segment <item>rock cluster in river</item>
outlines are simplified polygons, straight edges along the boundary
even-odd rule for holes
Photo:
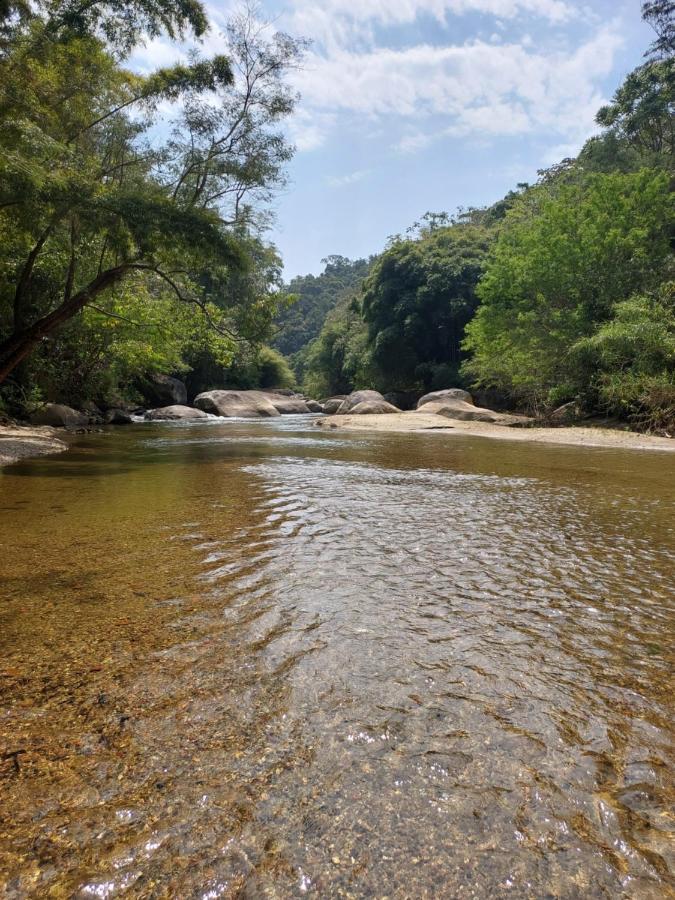
[[[313,412],[323,412],[323,407],[315,401],[310,401],[312,408],[303,396],[287,391],[229,390],[214,390],[201,393],[194,399],[194,404],[198,409],[223,417],[254,418],[265,418],[283,415],[311,414]]]
[[[144,415],[145,419],[151,421],[172,421],[185,420],[208,419],[208,413],[200,409],[178,404],[167,406],[146,411]]]

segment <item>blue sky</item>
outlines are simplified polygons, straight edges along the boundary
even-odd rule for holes
[[[459,207],[491,203],[520,181],[534,181],[537,170],[575,153],[594,129],[594,113],[641,58],[652,36],[641,20],[639,0],[324,0],[263,0],[259,10],[280,29],[313,40],[302,70],[292,76],[301,99],[288,131],[298,150],[290,168],[290,184],[276,199],[276,223],[269,235],[283,255],[286,276],[321,271],[321,258],[335,253],[354,258],[380,251],[389,235],[402,231],[427,210],[452,212]],[[229,3],[210,4],[215,21],[227,16]],[[215,32],[207,43],[216,50],[219,41]]]

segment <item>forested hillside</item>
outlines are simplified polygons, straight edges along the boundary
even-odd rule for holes
[[[582,411],[620,416],[638,426],[666,431],[675,425],[675,318],[673,294],[674,10],[671,0],[644,3],[642,12],[655,31],[654,43],[596,118],[601,131],[576,156],[540,173],[536,184],[520,185],[491,208],[427,215],[404,235],[394,236],[378,257],[354,260],[329,255],[323,273],[282,281],[282,260],[264,238],[273,192],[285,183],[285,167],[293,152],[283,127],[297,100],[286,79],[303,54],[303,41],[251,27],[250,13],[231,18],[221,56],[191,55],[189,60],[142,76],[126,67],[130,56],[148,34],[180,39],[200,38],[209,24],[202,4],[141,0],[128,4],[41,1],[0,6],[0,408],[20,413],[47,399],[76,404],[132,401],[142,380],[155,373],[183,374],[194,392],[209,387],[291,386],[296,378],[314,396],[373,386],[386,391],[423,391],[456,385],[492,390],[506,404],[542,414],[573,400]]]
[[[277,319],[277,330],[273,345],[285,355],[295,354],[311,341],[317,337],[329,312],[347,297],[359,292],[362,283],[369,271],[372,261],[363,259],[353,261],[338,255],[332,255],[322,261],[325,267],[320,275],[297,276],[285,287],[291,302],[280,313]]]

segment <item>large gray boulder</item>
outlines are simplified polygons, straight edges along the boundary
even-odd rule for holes
[[[146,420],[154,421],[167,420],[175,421],[178,420],[185,420],[208,419],[208,414],[202,410],[182,405],[172,405],[164,407],[158,408],[147,411],[144,416]]]
[[[386,403],[383,396],[379,392],[372,390],[360,390],[352,393],[345,399],[337,410],[337,414],[342,415],[350,413],[358,404],[365,403]]]
[[[452,388],[429,393],[423,396],[418,400],[417,405],[418,409],[427,404],[439,401],[462,401],[473,406],[473,398],[467,391],[457,388]]]
[[[268,396],[262,392],[257,391],[214,390],[201,393],[194,400],[195,407],[206,412],[225,417],[257,418],[280,416],[279,412]]]
[[[54,427],[77,427],[89,425],[89,416],[70,407],[60,404],[48,403],[33,413],[30,417],[31,424],[38,425],[48,425]]]
[[[306,401],[307,409],[312,413],[324,413],[324,406],[318,402],[310,399]]]
[[[342,404],[345,399],[345,396],[336,396],[325,400],[322,404],[323,408],[323,412],[329,415],[332,415],[337,413]]]
[[[424,414],[436,414],[452,420],[484,422],[505,425],[522,425],[532,420],[522,416],[496,412],[492,410],[475,406],[462,400],[439,400],[425,404],[414,412]]]
[[[349,415],[385,414],[396,413],[402,412],[396,407],[383,399],[380,400],[371,400],[361,401],[349,411]]]
[[[290,396],[283,395],[279,393],[271,393],[267,395],[272,404],[281,415],[300,414],[308,414],[312,413],[304,399],[305,398],[296,395]]]
[[[187,405],[187,388],[183,382],[170,376],[161,374],[157,374],[150,377],[147,383],[143,385],[143,393],[149,403],[157,407],[161,407],[169,405]]]
[[[417,409],[416,413],[441,415],[447,418],[465,421],[490,422],[495,423],[501,420],[501,415],[490,410],[480,408],[461,400],[453,400],[438,400],[427,403]]]

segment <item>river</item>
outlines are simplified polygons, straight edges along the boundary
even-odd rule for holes
[[[70,453],[9,466],[0,476],[0,896],[10,898],[289,898],[298,896],[404,898],[661,898],[675,895],[673,839],[673,625],[675,618],[675,460],[671,454],[519,444],[443,434],[333,434],[311,427],[311,420],[290,417],[265,421],[133,426],[79,437]]]

